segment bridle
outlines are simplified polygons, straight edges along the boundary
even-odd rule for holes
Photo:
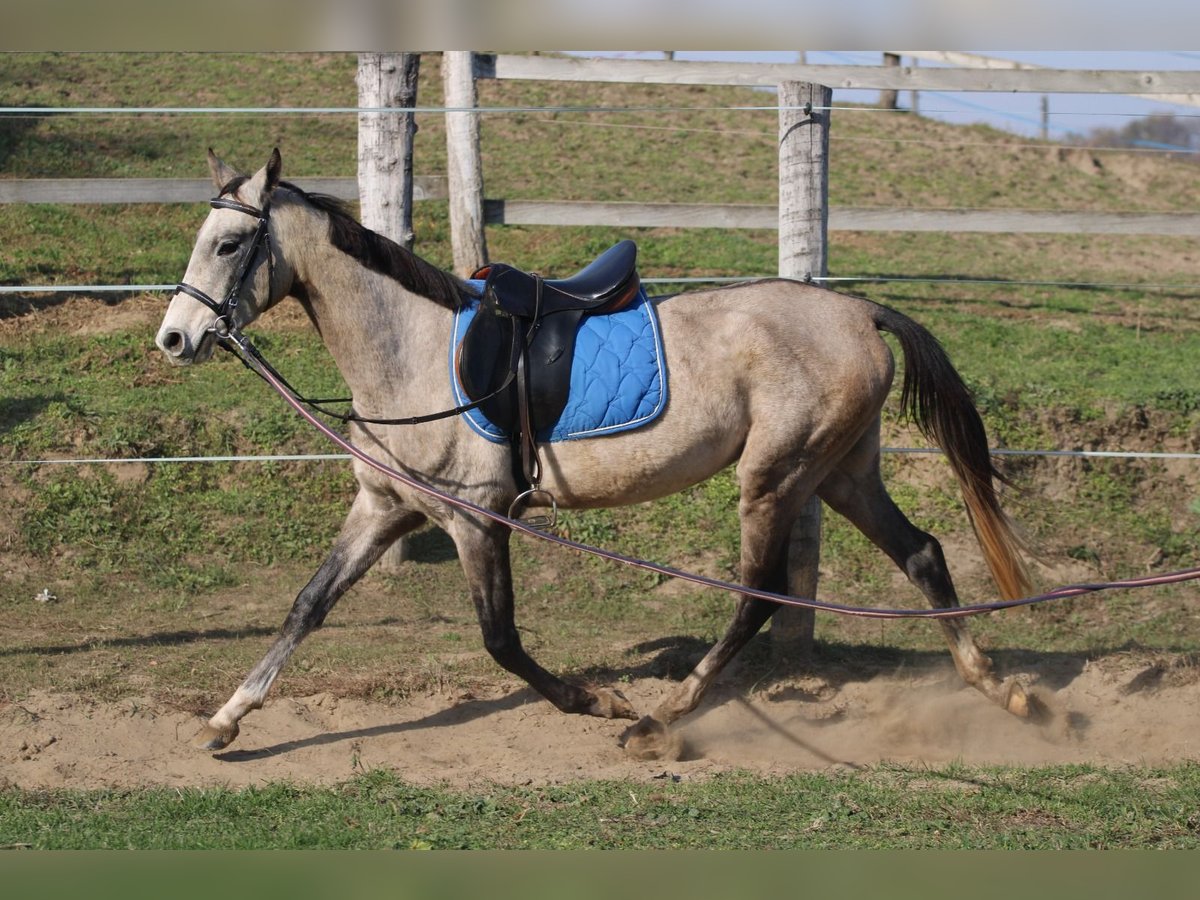
[[[214,312],[217,318],[209,329],[219,340],[224,341],[236,327],[235,314],[240,301],[240,296],[251,273],[253,263],[260,249],[265,246],[268,271],[268,293],[274,280],[274,261],[268,237],[269,205],[259,209],[229,198],[218,197],[209,201],[212,209],[232,209],[257,219],[258,224],[251,238],[250,246],[244,252],[228,294],[219,303],[207,293],[185,282],[178,283],[176,290],[198,300]]]

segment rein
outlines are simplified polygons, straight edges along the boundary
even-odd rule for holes
[[[937,619],[961,618],[1106,590],[1173,584],[1200,578],[1200,567],[1155,576],[1100,583],[1065,586],[1036,596],[942,609],[889,609],[852,606],[783,595],[688,572],[567,539],[539,527],[540,522],[529,522],[490,510],[426,484],[370,456],[327,426],[315,413],[344,421],[392,425],[414,425],[459,415],[476,407],[507,388],[518,375],[515,363],[501,386],[493,393],[474,402],[432,414],[396,419],[374,419],[322,409],[323,404],[348,401],[353,398],[316,400],[303,397],[268,362],[241,331],[235,320],[241,293],[249,277],[252,263],[261,247],[266,246],[269,284],[273,281],[274,264],[268,236],[269,207],[258,209],[235,200],[219,197],[209,202],[214,209],[231,209],[254,217],[259,222],[226,297],[219,303],[202,290],[181,282],[176,289],[204,304],[218,316],[210,329],[221,347],[235,354],[249,369],[268,383],[292,408],[344,451],[382,474],[440,502],[490,520],[516,531],[583,553],[675,579],[788,606],[811,609],[853,617],[880,619],[920,618]],[[517,355],[518,328],[514,328],[514,360]],[[521,495],[513,505],[531,493],[543,493],[535,490]]]
[[[925,618],[930,619],[962,618],[1107,590],[1174,584],[1200,578],[1200,567],[1152,576],[1100,583],[1069,585],[1036,596],[942,609],[895,609],[860,607],[783,595],[684,571],[567,539],[526,522],[483,507],[435,488],[376,459],[352,444],[321,421],[305,406],[309,403],[294,393],[238,328],[231,327],[224,334],[213,329],[221,346],[234,354],[253,372],[261,377],[299,414],[345,452],[384,475],[440,502],[501,524],[514,531],[542,539],[566,548],[675,579],[768,601],[779,605],[810,609],[852,617],[875,619]]]

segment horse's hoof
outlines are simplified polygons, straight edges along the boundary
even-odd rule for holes
[[[1009,682],[1001,704],[1008,712],[1033,724],[1043,726],[1053,723],[1058,717],[1056,713],[1036,692],[1028,691],[1018,682],[1014,679]]]
[[[1061,725],[1069,731],[1069,722],[1063,718],[1062,711],[1042,698],[1038,693],[1031,691],[1025,694],[1026,720],[1039,726],[1056,726]]]
[[[620,718],[634,720],[639,718],[638,714],[632,705],[619,691],[598,689],[592,691],[594,699],[588,709],[588,715],[611,719]]]
[[[1031,714],[1031,699],[1020,683],[1015,680],[1010,680],[1002,705],[1008,712],[1020,718],[1029,718]]]
[[[667,726],[650,716],[644,716],[623,734],[621,744],[629,755],[640,760],[665,760],[674,761],[680,759],[682,752],[682,742],[678,735],[674,734]]]
[[[235,723],[227,729],[219,729],[207,724],[196,736],[191,743],[199,749],[215,751],[223,749],[232,743],[239,734],[239,726]]]

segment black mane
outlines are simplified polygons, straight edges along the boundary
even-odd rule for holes
[[[392,278],[408,290],[452,310],[459,310],[468,298],[477,295],[469,284],[421,259],[389,239],[365,227],[354,218],[343,201],[330,195],[307,192],[290,183],[281,182],[280,186],[294,192],[312,206],[329,217],[329,240],[336,247],[372,270]]]

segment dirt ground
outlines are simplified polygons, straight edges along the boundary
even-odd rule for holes
[[[73,695],[43,693],[0,709],[0,781],[26,789],[224,786],[241,787],[285,781],[301,784],[330,784],[369,769],[390,768],[415,784],[476,785],[543,785],[585,779],[699,778],[736,769],[767,775],[852,768],[888,761],[904,764],[1043,765],[1070,763],[1164,765],[1200,758],[1200,669],[1192,658],[1146,658],[1119,654],[1099,660],[1065,657],[1020,666],[1020,675],[1051,709],[1052,717],[1041,725],[1015,719],[961,684],[951,666],[871,676],[836,671],[775,683],[763,690],[717,685],[701,708],[679,726],[685,749],[679,761],[637,761],[618,747],[626,723],[563,715],[518,683],[501,684],[484,696],[423,695],[394,706],[327,695],[273,699],[244,721],[239,740],[217,754],[194,749],[189,742],[201,724],[198,717],[148,702],[95,703]],[[639,709],[650,708],[669,683],[646,678],[621,687]]]

